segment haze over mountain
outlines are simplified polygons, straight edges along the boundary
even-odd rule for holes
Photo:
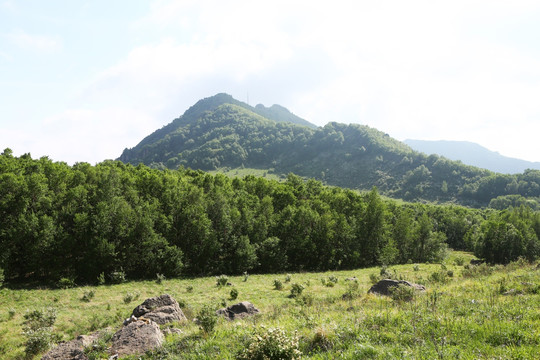
[[[277,105],[267,108],[260,106],[252,107],[225,94],[219,94],[199,101],[178,118],[145,138],[134,148],[124,150],[118,160],[134,164],[143,163],[154,167],[175,169],[181,166],[194,169],[226,171],[231,169],[254,168],[283,176],[290,172],[303,176],[318,179],[330,185],[365,190],[375,186],[384,194],[391,197],[414,201],[452,202],[473,206],[486,206],[494,199],[500,196],[519,196],[512,202],[521,201],[519,197],[530,198],[540,198],[540,171],[531,170],[515,175],[496,174],[488,170],[471,166],[436,155],[427,156],[394,139],[382,132],[364,125],[332,123],[318,128]]]
[[[428,154],[435,154],[446,157],[453,160],[460,160],[465,164],[487,169],[496,172],[510,174],[520,173],[528,169],[533,169],[540,170],[540,162],[533,162],[504,156],[475,143],[466,141],[453,141],[443,140],[437,141],[408,139],[403,142],[415,150]]]

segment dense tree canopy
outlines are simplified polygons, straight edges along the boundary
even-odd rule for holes
[[[508,210],[478,210],[455,206],[440,206],[398,202],[381,198],[376,188],[364,193],[328,186],[314,180],[305,180],[291,173],[284,182],[255,177],[233,178],[191,170],[156,170],[143,165],[134,166],[117,161],[108,161],[92,166],[84,162],[70,166],[46,158],[32,159],[28,154],[15,158],[7,148],[0,157],[0,265],[7,279],[37,278],[54,280],[69,276],[79,282],[94,282],[101,275],[123,270],[130,278],[148,278],[160,273],[169,276],[253,272],[270,272],[354,268],[373,265],[423,261],[440,261],[447,247],[473,250],[480,256],[491,262],[508,262],[520,256],[535,258],[540,255],[540,213],[528,207],[512,208]]]

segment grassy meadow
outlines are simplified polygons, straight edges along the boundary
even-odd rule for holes
[[[167,293],[177,299],[190,322],[178,325],[182,334],[168,335],[163,348],[144,356],[149,359],[234,359],[247,345],[255,334],[263,334],[274,328],[281,328],[290,339],[298,338],[298,348],[306,359],[538,359],[540,352],[540,267],[536,264],[517,262],[504,266],[466,266],[473,256],[453,251],[443,264],[410,264],[389,267],[383,277],[391,277],[424,284],[427,290],[422,294],[396,293],[393,298],[366,294],[372,282],[381,277],[382,268],[376,268],[320,273],[298,273],[266,275],[232,276],[227,279],[233,286],[216,286],[216,277],[129,282],[117,285],[89,286],[64,289],[33,288],[29,289],[0,288],[0,354],[2,359],[25,359],[24,315],[30,310],[53,307],[58,315],[52,332],[61,340],[70,340],[79,335],[108,327],[117,328],[145,298]],[[208,304],[217,309],[240,301],[250,301],[261,311],[261,315],[231,322],[219,318],[213,332],[204,332],[191,320]],[[303,285],[303,292],[294,298],[290,297],[293,284]],[[282,283],[282,290],[275,290],[275,279]],[[238,291],[238,299],[231,299],[231,289]],[[105,358],[105,353],[91,355],[95,358]],[[357,281],[345,280],[356,276]]]

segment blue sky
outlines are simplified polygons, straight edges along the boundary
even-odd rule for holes
[[[118,157],[125,147],[133,147],[145,136],[176,118],[199,99],[224,91],[249,103],[280,104],[309,121],[321,126],[331,121],[366,124],[388,133],[397,139],[470,140],[505,155],[540,162],[540,3],[536,1],[338,1],[317,3],[312,1],[139,1],[20,1],[0,0],[0,148],[10,147],[17,155],[28,152],[34,157],[47,156],[57,161],[94,163]]]

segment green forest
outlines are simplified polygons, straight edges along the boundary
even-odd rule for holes
[[[96,283],[99,278],[112,279],[113,274],[122,273],[131,279],[155,278],[158,273],[168,277],[252,273],[275,273],[289,271],[315,271],[349,269],[378,265],[440,261],[448,248],[472,251],[480,258],[490,263],[507,263],[522,257],[532,260],[540,255],[540,212],[522,204],[502,210],[492,208],[476,209],[453,205],[439,205],[403,202],[381,196],[376,187],[364,192],[327,186],[319,181],[289,174],[284,182],[251,176],[233,178],[183,168],[159,170],[140,164],[136,166],[118,161],[106,161],[93,166],[87,163],[77,163],[72,166],[46,158],[34,159],[28,154],[16,157],[9,148],[0,155],[0,259],[0,266],[7,281],[57,281],[65,277],[79,284]]]
[[[540,207],[540,170],[526,170],[523,174],[506,175],[470,166],[435,155],[427,155],[415,151],[381,131],[363,125],[332,122],[323,127],[317,128],[280,107],[251,107],[225,94],[219,94],[213,97],[201,100],[177,119],[147,137],[132,149],[125,149],[119,160],[135,165],[142,163],[154,168],[175,170],[180,167],[209,171],[248,168],[263,169],[284,178],[291,172],[307,178],[312,178],[329,185],[368,191],[375,185],[381,194],[392,198],[420,202],[451,203],[472,207],[491,207],[501,209],[523,205],[536,209]]]

